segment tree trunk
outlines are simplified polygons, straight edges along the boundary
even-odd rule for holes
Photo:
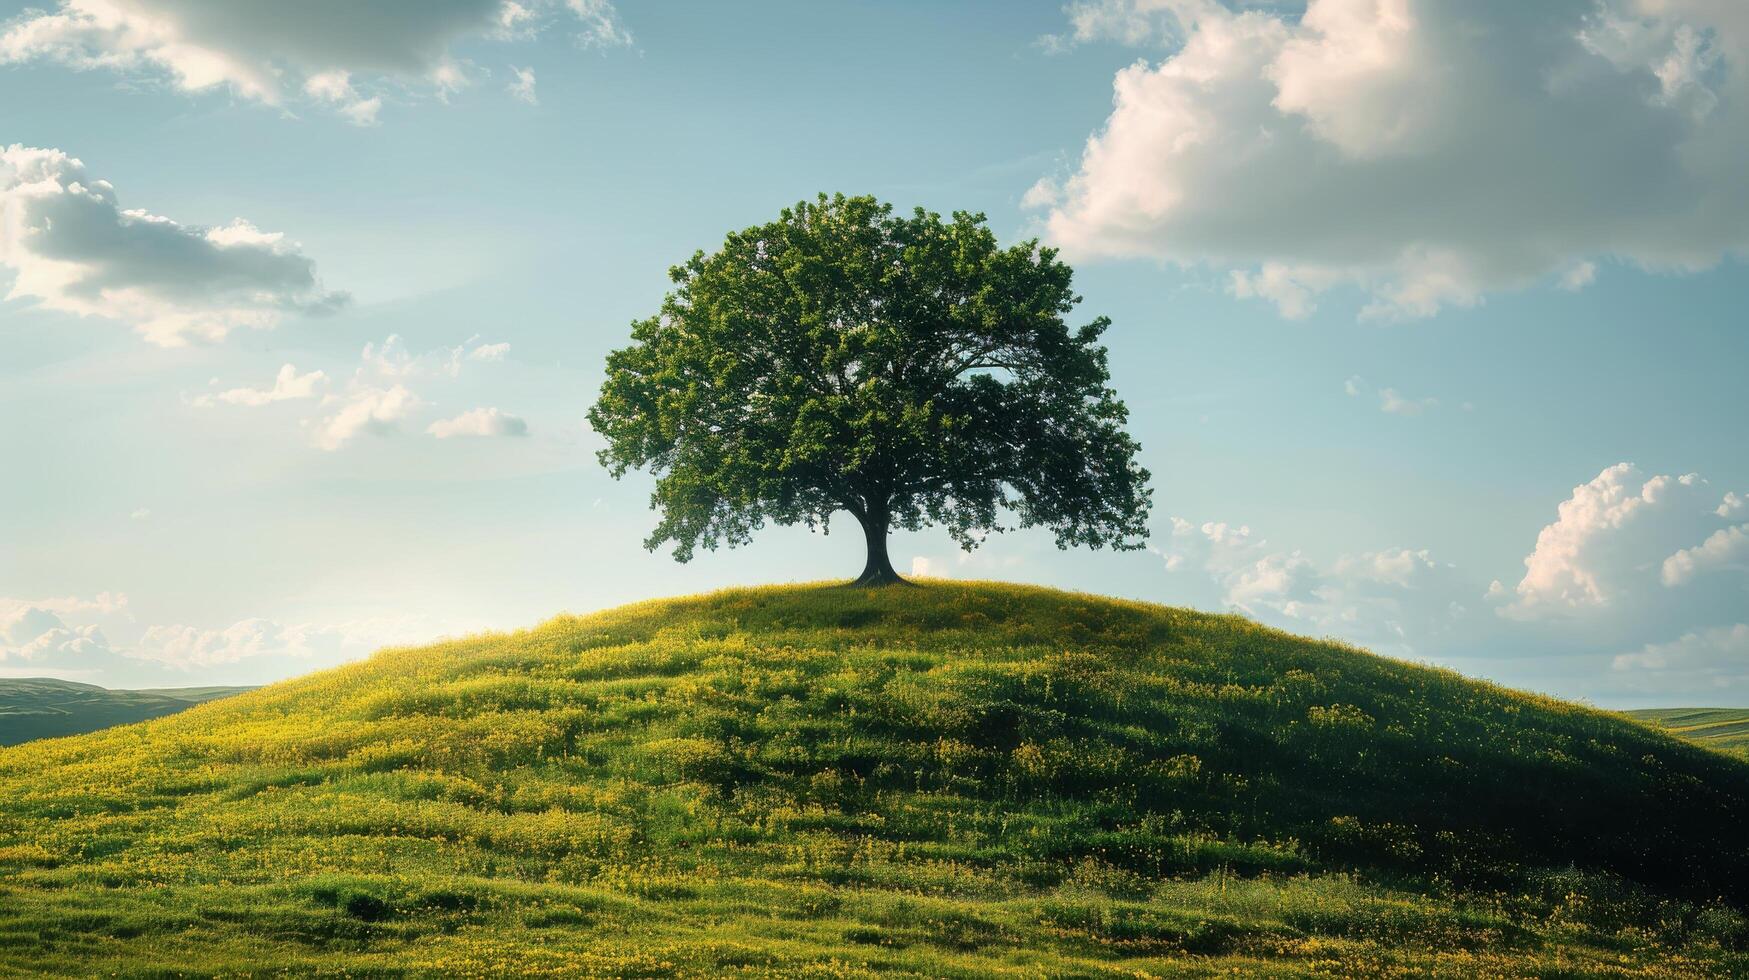
[[[880,507],[859,518],[865,533],[867,556],[865,568],[852,585],[860,587],[885,586],[904,582],[893,568],[889,557],[887,543],[889,517],[885,507]]]

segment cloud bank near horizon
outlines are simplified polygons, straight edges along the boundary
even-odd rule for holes
[[[1472,662],[1529,657],[1583,657],[1595,667],[1594,685],[1622,697],[1649,691],[1711,690],[1724,699],[1749,697],[1749,659],[1743,615],[1749,607],[1749,508],[1740,492],[1722,493],[1697,474],[1648,476],[1626,461],[1606,468],[1562,500],[1523,560],[1524,572],[1514,586],[1495,579],[1484,588],[1480,576],[1439,559],[1425,549],[1395,547],[1318,561],[1296,550],[1274,546],[1248,526],[1216,521],[1196,523],[1177,517],[1154,544],[1167,569],[1208,604],[1295,632],[1336,636],[1390,655]]]
[[[218,677],[237,683],[259,683],[357,660],[382,647],[431,642],[443,636],[479,631],[483,624],[464,622],[432,622],[410,617],[381,617],[328,623],[286,622],[254,616],[217,629],[178,624],[138,624],[125,596],[105,593],[89,599],[77,597],[26,599],[0,597],[0,677],[49,676],[110,686],[193,683]]]

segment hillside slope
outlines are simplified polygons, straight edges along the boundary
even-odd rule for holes
[[[740,590],[554,620],[530,631],[397,651],[139,725],[0,750],[0,971],[500,972],[615,975],[909,972],[934,976],[1309,973],[1699,975],[1747,970],[1749,766],[1615,717],[1272,631],[1239,619],[1022,587],[936,583],[872,592],[822,587]]]
[[[112,690],[93,685],[49,678],[0,678],[0,747],[34,739],[78,734],[173,714],[203,702],[250,690],[246,687],[206,687],[135,690]]]
[[[1640,721],[1658,726],[1709,747],[1749,756],[1749,709],[1734,708],[1662,708],[1626,711],[1626,715]]]

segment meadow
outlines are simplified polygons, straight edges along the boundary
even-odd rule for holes
[[[0,973],[411,975],[1199,976],[1718,976],[1749,974],[1749,764],[1619,717],[1215,615],[1021,586],[934,583],[877,590],[813,586],[737,590],[552,620],[535,629],[402,650],[134,725],[0,749]]]
[[[1709,747],[1749,757],[1749,709],[1733,708],[1662,708],[1627,711],[1623,713],[1636,720],[1661,727]]]

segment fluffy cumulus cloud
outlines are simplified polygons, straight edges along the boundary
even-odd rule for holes
[[[1717,530],[1699,545],[1678,551],[1661,564],[1661,577],[1666,586],[1680,586],[1705,573],[1728,570],[1742,571],[1749,567],[1749,523]]]
[[[270,328],[288,313],[319,314],[333,311],[348,301],[346,295],[323,288],[312,261],[279,233],[263,232],[242,219],[215,228],[188,225],[141,210],[122,208],[113,185],[90,174],[82,162],[58,150],[13,145],[0,150],[0,264],[12,273],[8,299],[33,302],[42,308],[127,323],[155,344],[178,347],[192,340],[218,340],[239,327]]]
[[[1599,621],[1675,617],[1677,627],[1749,600],[1744,571],[1749,552],[1748,526],[1725,524],[1729,503],[1698,474],[1648,476],[1626,461],[1602,470],[1593,480],[1574,488],[1570,497],[1558,505],[1556,520],[1542,529],[1530,554],[1524,560],[1525,574],[1510,591],[1499,581],[1490,589],[1503,616],[1518,619],[1580,618]]]
[[[457,345],[414,354],[399,335],[390,335],[380,344],[367,342],[347,392],[324,397],[325,416],[306,423],[312,428],[314,445],[325,450],[337,450],[361,433],[387,434],[425,404],[408,386],[420,378],[439,381],[458,379],[466,362],[500,363],[511,346],[507,343],[481,344],[477,335]],[[525,436],[529,430],[524,419],[487,406],[429,424],[426,431],[442,439],[460,436]]]
[[[312,442],[318,448],[329,451],[337,450],[361,434],[385,434],[394,430],[398,424],[422,403],[406,386],[397,384],[386,387],[356,385],[344,394],[329,395],[322,401],[327,413],[309,423]]]
[[[191,404],[200,407],[212,407],[219,404],[224,404],[256,407],[282,401],[315,398],[328,379],[320,369],[300,374],[294,365],[287,363],[280,368],[271,386],[263,388],[238,387],[200,396],[191,400]]]
[[[1740,493],[1720,493],[1698,475],[1645,474],[1630,463],[1620,463],[1578,487],[1558,506],[1555,520],[1543,528],[1524,563],[1525,573],[1513,588],[1496,581],[1488,592],[1504,627],[1534,641],[1526,645],[1540,655],[1621,651],[1597,679],[1597,690],[1613,698],[1643,701],[1671,697],[1703,700],[1721,688],[1749,689],[1749,628],[1742,621],[1749,604],[1749,524],[1741,524]]]
[[[1025,199],[1045,209],[1049,237],[1080,255],[1149,257],[1226,269],[1233,294],[1273,301],[1288,317],[1309,314],[1322,292],[1347,283],[1367,291],[1364,317],[1416,317],[1479,301],[1489,292],[1545,281],[1573,290],[1589,284],[1606,258],[1661,271],[1704,269],[1749,241],[1749,6],[1718,0],[1309,0],[1302,13],[1230,7],[1212,0],[1093,0],[1072,6],[1073,41],[1100,38],[1173,46],[1163,61],[1139,61],[1117,73],[1113,111],[1067,179],[1041,181]]]
[[[278,107],[300,102],[329,109],[360,125],[375,124],[385,94],[428,92],[442,97],[466,84],[475,70],[452,52],[457,44],[474,39],[522,41],[564,24],[584,46],[629,45],[631,38],[608,0],[303,0],[61,0],[51,10],[28,10],[0,29],[0,64],[47,61],[82,70],[108,70],[136,77],[163,78],[180,91],[199,92],[224,89],[242,98]]]
[[[330,451],[339,449],[361,434],[388,434],[426,404],[409,386],[422,379],[443,381],[459,378],[464,362],[499,362],[510,347],[508,343],[480,344],[477,335],[453,347],[442,347],[415,355],[399,335],[390,335],[380,344],[373,342],[364,345],[356,371],[345,392],[326,395],[322,401],[323,415],[306,421],[316,447]],[[525,420],[493,408],[482,408],[431,423],[426,431],[443,439],[455,436],[521,436],[528,432]]]
[[[1715,512],[1721,518],[1734,518],[1739,515],[1749,515],[1749,495],[1745,495],[1727,491],[1722,502]]]
[[[1322,564],[1299,552],[1273,548],[1248,527],[1218,522],[1195,523],[1176,517],[1160,551],[1169,572],[1201,577],[1215,586],[1218,604],[1272,625],[1304,633],[1337,636],[1395,653],[1419,653],[1464,621],[1469,612],[1460,599],[1466,590],[1455,568],[1423,550],[1393,548],[1344,556]]]
[[[528,435],[528,427],[525,421],[519,417],[505,413],[495,407],[484,407],[474,409],[451,418],[438,420],[428,425],[427,432],[440,439],[459,437],[519,437]]]
[[[117,655],[100,625],[90,620],[123,612],[127,598],[106,593],[89,600],[74,597],[30,600],[0,598],[0,676],[51,674],[82,676],[100,671],[117,661]]]
[[[65,627],[63,621],[52,612],[37,606],[21,603],[0,611],[0,651],[9,656],[48,631]]]
[[[419,393],[430,385],[444,386],[460,378],[465,365],[487,365],[502,362],[511,346],[505,342],[482,344],[476,335],[457,345],[414,353],[399,335],[389,335],[383,342],[367,342],[349,372],[344,366],[332,373],[317,369],[302,371],[294,364],[282,364],[270,385],[220,388],[216,377],[211,383],[216,390],[183,399],[190,407],[208,409],[223,406],[261,407],[278,403],[311,403],[299,421],[311,445],[325,451],[337,451],[365,435],[387,436],[412,423],[431,406]],[[529,431],[525,420],[495,407],[485,407],[428,424],[426,431],[443,439],[458,436],[523,436]]]

